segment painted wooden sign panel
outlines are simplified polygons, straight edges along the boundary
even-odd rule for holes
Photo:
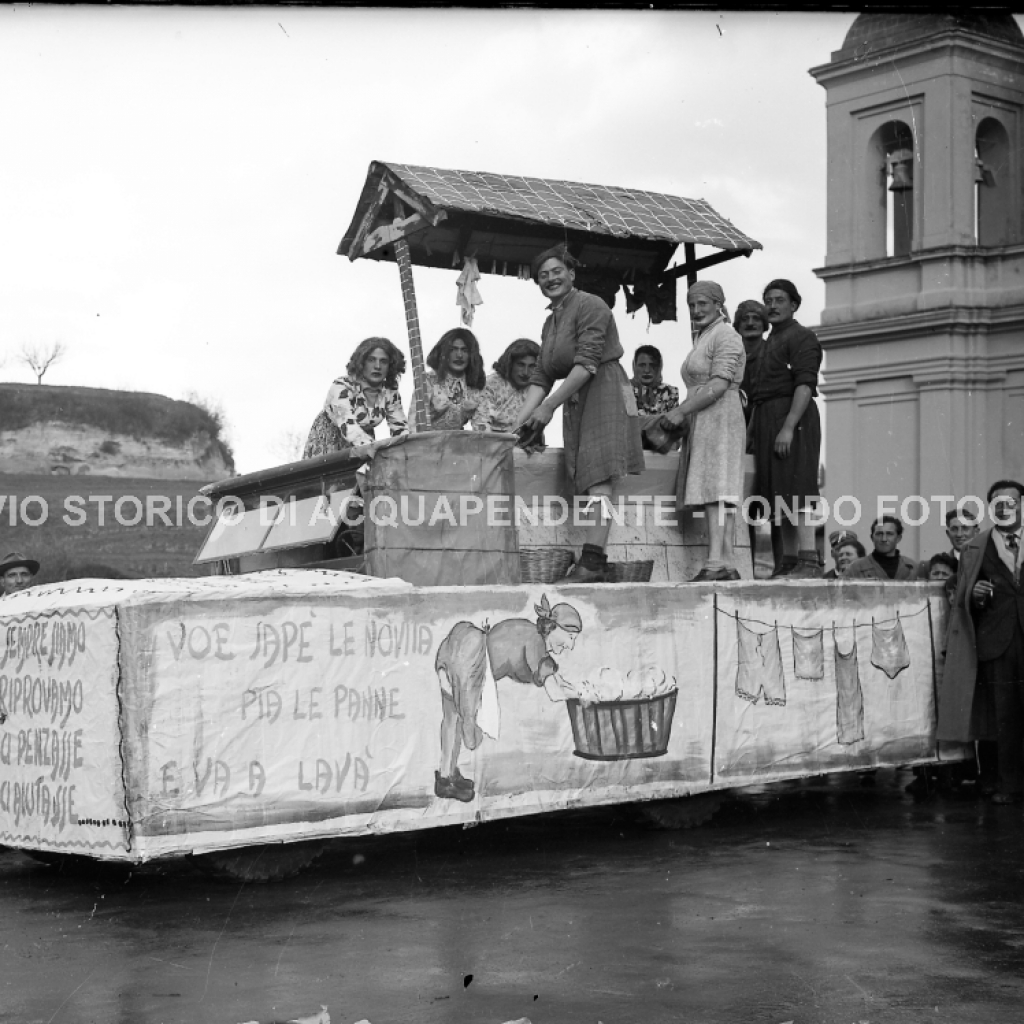
[[[428,588],[319,571],[279,570],[246,576],[117,584],[102,597],[32,592],[0,613],[0,626],[30,616],[49,623],[89,615],[89,644],[74,666],[104,750],[84,753],[78,771],[89,779],[90,806],[119,807],[127,845],[95,854],[136,859],[275,841],[404,830],[582,806],[666,797],[857,767],[933,760],[937,639],[945,630],[941,588],[924,584],[664,584],[560,587]],[[33,845],[35,833],[14,834],[12,812],[0,805],[0,833],[13,845]],[[8,719],[0,729],[0,745],[18,728],[23,707],[4,696]],[[2,763],[0,785],[30,778],[21,766]],[[80,781],[75,813],[84,813]]]

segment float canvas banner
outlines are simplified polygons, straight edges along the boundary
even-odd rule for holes
[[[918,584],[849,583],[816,588],[780,583],[721,588],[717,599],[718,637],[718,702],[715,769],[718,781],[740,784],[790,776],[795,763],[807,774],[881,765],[901,765],[935,758],[936,684],[946,623],[947,601],[937,587]]]
[[[143,855],[186,849],[212,849],[271,840],[414,828],[707,789],[711,775],[714,658],[712,596],[709,588],[447,588],[283,597],[253,588],[255,599],[150,599],[122,610],[125,644],[122,654],[132,818]]]
[[[129,835],[121,772],[117,683],[117,637],[115,611],[112,606],[0,614],[0,844],[80,854],[101,858],[118,858],[129,853]]]

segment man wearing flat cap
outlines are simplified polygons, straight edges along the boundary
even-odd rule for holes
[[[35,575],[39,572],[40,565],[38,561],[26,557],[19,552],[11,552],[5,556],[0,564],[0,597],[6,597],[31,586]]]

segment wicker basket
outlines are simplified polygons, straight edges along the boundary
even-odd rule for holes
[[[638,561],[618,562],[608,562],[606,570],[606,582],[613,583],[626,583],[649,582],[653,571],[654,560],[642,560]]]
[[[575,755],[584,759],[609,761],[662,756],[667,751],[678,690],[674,689],[665,694],[652,698],[607,702],[585,703],[573,697],[566,702],[575,745]]]
[[[520,550],[521,582],[525,584],[550,584],[564,578],[574,560],[572,549],[556,548],[526,548]]]

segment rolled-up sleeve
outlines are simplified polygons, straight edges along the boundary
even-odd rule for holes
[[[531,374],[529,381],[529,386],[537,386],[543,388],[546,393],[550,391],[554,383],[554,379],[542,368],[543,356],[535,366]]]
[[[812,331],[806,330],[794,339],[790,348],[789,358],[794,388],[805,384],[811,388],[812,395],[816,395],[819,372],[822,360],[822,349],[819,341]]]
[[[612,315],[611,310],[601,299],[583,293],[576,320],[574,365],[582,366],[592,375],[596,374],[599,366],[602,361]]]
[[[732,328],[725,330],[721,330],[714,339],[710,353],[710,365],[709,376],[721,378],[731,383],[737,383],[742,380],[746,359],[746,354],[742,339]]]

